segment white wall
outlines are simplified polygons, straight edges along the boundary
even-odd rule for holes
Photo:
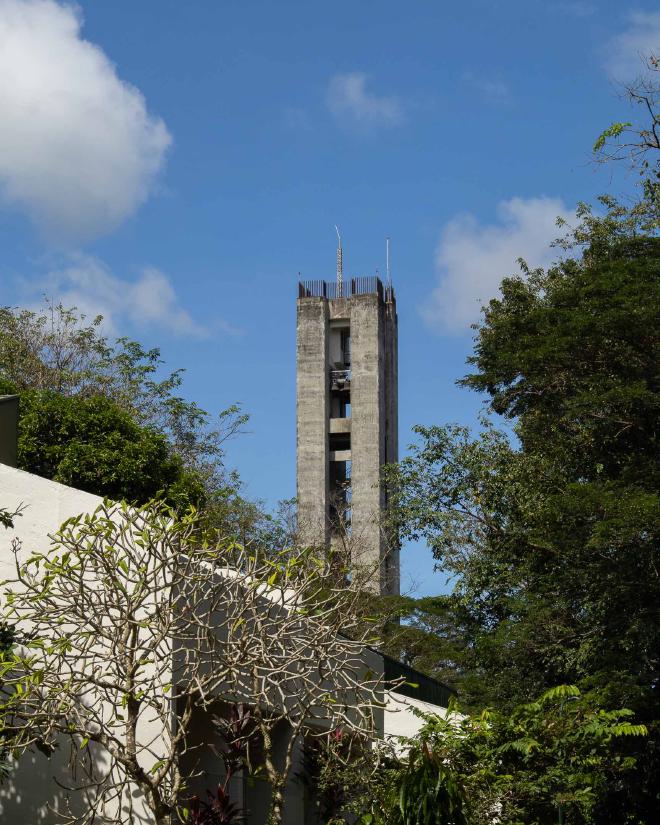
[[[54,533],[67,518],[81,513],[93,511],[103,501],[100,497],[78,490],[15,468],[0,464],[0,506],[11,511],[22,505],[26,505],[22,515],[14,520],[15,529],[0,531],[0,575],[3,579],[12,576],[14,569],[14,560],[11,550],[12,540],[17,538],[21,540],[25,551],[30,552],[35,551],[46,552],[50,543],[48,535]]]
[[[96,509],[101,502],[101,498],[5,465],[0,465],[0,507],[12,510],[24,504],[23,513],[15,519],[15,530],[0,530],[0,579],[11,578],[15,573],[12,541],[17,538],[22,544],[22,559],[35,551],[46,552],[50,545],[49,535],[53,535],[67,518]],[[61,820],[48,810],[49,806],[62,812],[68,800],[76,807],[75,795],[67,793],[53,781],[54,776],[65,786],[71,784],[68,764],[69,746],[65,745],[50,759],[37,751],[24,755],[11,779],[0,787],[0,822],[15,825],[52,825]],[[376,723],[379,731],[388,737],[413,737],[424,723],[409,710],[413,706],[430,713],[445,713],[445,709],[414,699],[389,693],[384,714],[378,713]],[[287,825],[297,825],[302,822],[304,793],[301,784],[292,780],[288,789]],[[370,650],[365,650],[365,667],[376,673],[382,672],[382,658]],[[204,786],[213,788],[219,777],[209,770],[208,783],[197,783],[197,789],[203,796]],[[132,825],[142,825],[150,822],[148,815],[136,811],[131,818]],[[246,786],[247,803],[257,803],[260,789]],[[209,736],[211,726],[200,718],[198,733]]]
[[[66,519],[79,514],[93,511],[103,502],[100,497],[48,480],[15,468],[0,464],[0,507],[12,511],[23,505],[22,514],[14,519],[15,530],[0,529],[0,580],[15,577],[15,565],[12,544],[17,539],[22,543],[20,559],[26,560],[32,552],[47,552],[51,543],[49,536],[55,533]],[[79,811],[83,800],[78,792],[64,790],[77,784],[72,778],[69,763],[71,751],[70,743],[63,739],[60,746],[50,758],[35,749],[22,757],[16,769],[5,783],[0,786],[0,822],[15,825],[54,825],[63,819],[54,812],[66,813],[68,806]],[[148,825],[151,821],[136,797],[134,811],[130,818],[132,825]],[[151,729],[143,734],[146,742],[158,732]],[[103,755],[98,753],[97,764],[101,769],[105,761]]]
[[[448,712],[446,708],[393,692],[388,692],[386,699],[386,705],[384,713],[384,727],[385,737],[396,745],[396,740],[401,737],[413,738],[417,735],[424,724],[424,720],[413,713],[413,708],[428,714],[432,714],[446,718]],[[458,719],[460,714],[454,714]]]

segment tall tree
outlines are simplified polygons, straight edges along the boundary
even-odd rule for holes
[[[513,438],[487,427],[476,439],[463,428],[418,428],[421,442],[398,469],[398,513],[405,532],[427,537],[441,566],[458,578],[455,596],[461,609],[458,619],[467,628],[466,649],[472,658],[472,700],[510,706],[558,683],[580,683],[584,689],[598,692],[605,703],[632,708],[651,730],[635,773],[610,793],[622,797],[608,806],[613,817],[625,809],[645,821],[659,801],[648,771],[655,770],[660,715],[656,693],[660,678],[660,467],[657,424],[660,407],[660,345],[658,309],[660,305],[660,239],[639,224],[653,209],[628,210],[612,201],[605,215],[599,217],[583,206],[581,222],[567,241],[574,254],[545,271],[524,269],[521,276],[504,279],[500,297],[487,305],[470,362],[474,370],[461,383],[487,395],[491,410],[513,423]]]
[[[215,422],[207,411],[180,395],[184,371],[179,369],[161,377],[163,362],[158,348],[148,349],[124,336],[112,341],[102,332],[102,315],[91,320],[75,309],[47,302],[43,311],[0,307],[0,376],[19,393],[31,390],[42,390],[80,399],[103,395],[131,414],[137,424],[148,427],[164,435],[185,466],[199,475],[209,490],[220,488],[228,481],[223,461],[223,443],[239,430],[247,418],[234,405],[220,412]]]
[[[21,414],[19,424],[19,467],[104,496],[143,502],[162,491],[170,503],[203,505],[206,521],[241,541],[271,549],[286,535],[282,519],[270,515],[262,503],[245,498],[239,475],[225,466],[224,443],[240,431],[248,417],[234,404],[215,416],[181,395],[184,371],[164,372],[159,349],[148,349],[124,336],[113,341],[103,334],[101,315],[91,320],[75,309],[48,302],[41,311],[0,306],[0,385],[4,391],[21,394]]]
[[[18,465],[21,469],[95,494],[114,499],[143,503],[160,494],[173,504],[201,503],[206,493],[202,480],[192,471],[186,469],[180,456],[175,453],[165,435],[150,427],[139,425],[129,411],[102,395],[68,396],[49,390],[26,390],[21,395],[19,424]],[[14,391],[12,387],[0,381],[0,390]]]

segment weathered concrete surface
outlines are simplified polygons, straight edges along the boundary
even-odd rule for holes
[[[297,494],[300,532],[303,543],[311,545],[325,545],[328,541],[328,447],[327,424],[329,417],[328,338],[328,302],[320,298],[303,298],[298,300],[297,314]]]
[[[352,356],[351,395],[352,423],[351,437],[352,465],[352,542],[354,549],[355,563],[377,571],[381,566],[381,542],[379,521],[384,502],[380,485],[380,470],[385,458],[385,414],[383,305],[377,294],[356,295],[351,298],[351,334]],[[381,571],[376,588],[383,590],[383,577]]]
[[[351,545],[355,563],[376,570],[373,587],[385,593],[399,593],[399,548],[397,539],[382,529],[382,517],[387,507],[386,492],[379,483],[382,465],[398,461],[398,356],[396,303],[392,300],[384,301],[381,290],[340,299],[302,298],[298,299],[297,342],[297,424],[298,510],[304,541],[329,545],[332,535],[330,516],[330,461],[351,460]],[[342,365],[338,333],[348,325],[350,332],[350,418],[329,417],[330,407],[337,416],[337,399],[332,397],[329,373]],[[329,452],[329,434],[350,433],[350,453],[346,450]]]
[[[329,433],[333,434],[337,433],[342,434],[351,433],[351,429],[352,423],[350,418],[329,418]]]
[[[398,462],[398,320],[396,310],[396,304],[394,300],[385,305],[384,336],[383,344],[385,351],[385,443],[384,447],[385,463],[389,464]],[[400,590],[400,544],[397,536],[385,530],[381,535],[381,551],[384,565],[383,574],[385,579],[384,586],[386,592],[399,594]],[[388,506],[387,491],[384,491],[382,506],[386,512]]]

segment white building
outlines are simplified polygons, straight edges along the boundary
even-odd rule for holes
[[[77,514],[93,512],[102,501],[99,497],[34,475],[0,463],[0,506],[11,511],[23,507],[22,514],[15,521],[15,529],[0,532],[0,579],[12,578],[15,572],[12,542],[18,538],[26,550],[46,552],[50,545],[49,536],[55,533],[66,519]],[[75,785],[68,762],[68,753],[65,748],[48,757],[35,749],[23,756],[11,777],[0,786],[0,821],[13,825],[43,825],[61,821],[53,811],[62,810],[70,802],[76,807],[76,793],[65,790]],[[443,712],[450,691],[434,681],[413,672],[371,650],[365,650],[365,665],[393,681],[402,676],[419,684],[418,689],[407,685],[386,696],[386,709],[378,722],[379,734],[383,737],[414,736],[422,721],[410,712],[411,705],[427,712]],[[236,802],[250,811],[248,825],[259,825],[263,822],[267,800],[267,789],[264,783],[236,784]],[[293,778],[286,788],[285,816],[287,825],[313,822],[307,809],[305,784]],[[221,770],[219,761],[209,758],[206,786],[210,791],[217,786]],[[200,716],[197,723],[199,738],[213,736],[213,729],[208,719]],[[137,801],[132,823],[151,823],[150,815]],[[4,434],[12,437],[12,428],[4,426]],[[198,780],[195,790],[204,794]]]

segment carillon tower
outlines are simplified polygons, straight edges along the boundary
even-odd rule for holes
[[[387,506],[386,491],[379,482],[382,465],[398,461],[397,340],[396,302],[389,276],[389,242],[388,247],[388,278],[385,286],[378,277],[343,278],[343,251],[339,238],[336,282],[304,281],[298,283],[297,318],[297,491],[299,524],[303,543],[331,546],[343,536],[348,536],[354,563],[374,571],[373,588],[382,593],[399,593],[399,548],[381,522]]]

